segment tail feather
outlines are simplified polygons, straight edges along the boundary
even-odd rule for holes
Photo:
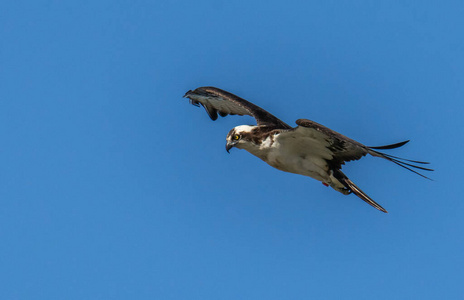
[[[385,213],[388,213],[384,208],[373,200],[365,193],[358,187],[343,173],[339,170],[333,170],[333,176],[339,181],[348,189],[357,196],[364,201],[375,208]]]

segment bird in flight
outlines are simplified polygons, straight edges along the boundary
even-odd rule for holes
[[[226,138],[226,147],[227,153],[233,147],[246,150],[271,166],[283,171],[311,177],[345,195],[352,193],[378,210],[387,213],[385,209],[373,200],[350,180],[341,170],[345,162],[358,160],[368,154],[388,160],[425,178],[430,179],[412,168],[428,171],[434,171],[419,165],[428,164],[427,162],[410,160],[394,156],[377,151],[397,148],[406,144],[409,140],[389,145],[374,147],[369,147],[362,144],[311,120],[299,119],[295,122],[298,126],[293,128],[270,113],[252,103],[233,94],[215,87],[200,87],[192,91],[190,90],[183,96],[189,98],[191,104],[204,107],[210,118],[214,121],[220,116],[224,117],[228,115],[248,115],[256,118],[257,126],[241,125],[231,129]]]

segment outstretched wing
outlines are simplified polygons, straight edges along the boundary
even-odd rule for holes
[[[324,148],[326,152],[327,161],[332,169],[340,169],[343,164],[348,161],[357,160],[369,153],[369,148],[358,142],[313,121],[305,119],[300,119],[295,122],[299,126],[294,129],[294,134],[302,137],[306,137],[311,139],[313,143],[318,144]]]
[[[190,99],[190,103],[196,106],[202,105],[212,120],[216,120],[218,118],[218,114],[223,117],[229,115],[248,115],[255,118],[258,126],[269,126],[274,127],[277,129],[290,129],[291,127],[273,115],[261,108],[233,94],[215,87],[201,87],[192,91],[188,91],[184,96]]]
[[[425,168],[416,164],[428,164],[428,162],[419,161],[406,159],[394,156],[377,151],[377,149],[386,150],[397,148],[402,146],[409,142],[409,140],[389,145],[374,147],[369,147],[362,144],[345,136],[311,120],[300,119],[295,122],[299,126],[293,130],[294,132],[302,136],[312,137],[315,141],[317,143],[325,146],[327,155],[331,158],[327,160],[331,168],[336,169],[340,169],[343,164],[348,161],[357,160],[368,154],[386,159],[425,178],[430,179],[424,175],[410,168],[412,168],[427,171],[433,171],[433,169]]]
[[[427,171],[434,171],[431,169],[416,165],[419,164],[429,164],[425,162],[405,159],[380,152],[376,150],[387,150],[397,148],[405,145],[408,141],[387,145],[375,147],[369,147],[362,144],[328,128],[315,122],[304,119],[300,119],[295,122],[300,126],[282,133],[282,136],[288,135],[288,137],[301,141],[300,148],[305,147],[310,154],[316,154],[325,159],[335,178],[344,185],[346,189],[353,193],[367,203],[379,210],[386,213],[385,209],[373,200],[350,180],[347,176],[340,171],[341,167],[346,161],[357,160],[368,154],[386,159],[423,177],[428,178],[422,174],[410,168],[414,168]]]

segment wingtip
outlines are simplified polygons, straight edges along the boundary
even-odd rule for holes
[[[187,99],[192,92],[192,90],[187,91],[184,95],[183,98],[186,98],[187,96]]]
[[[399,142],[394,144],[385,145],[381,146],[370,146],[367,148],[381,150],[386,150],[393,149],[401,147],[410,142],[410,140],[406,140],[406,141]]]

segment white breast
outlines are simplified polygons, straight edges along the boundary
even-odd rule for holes
[[[276,135],[273,140],[269,137],[264,140],[260,147],[259,151],[250,152],[259,157],[272,166],[280,170],[287,172],[308,176],[320,181],[330,183],[330,178],[329,169],[326,160],[328,157],[326,147],[312,143],[304,143],[299,139],[283,139]]]

